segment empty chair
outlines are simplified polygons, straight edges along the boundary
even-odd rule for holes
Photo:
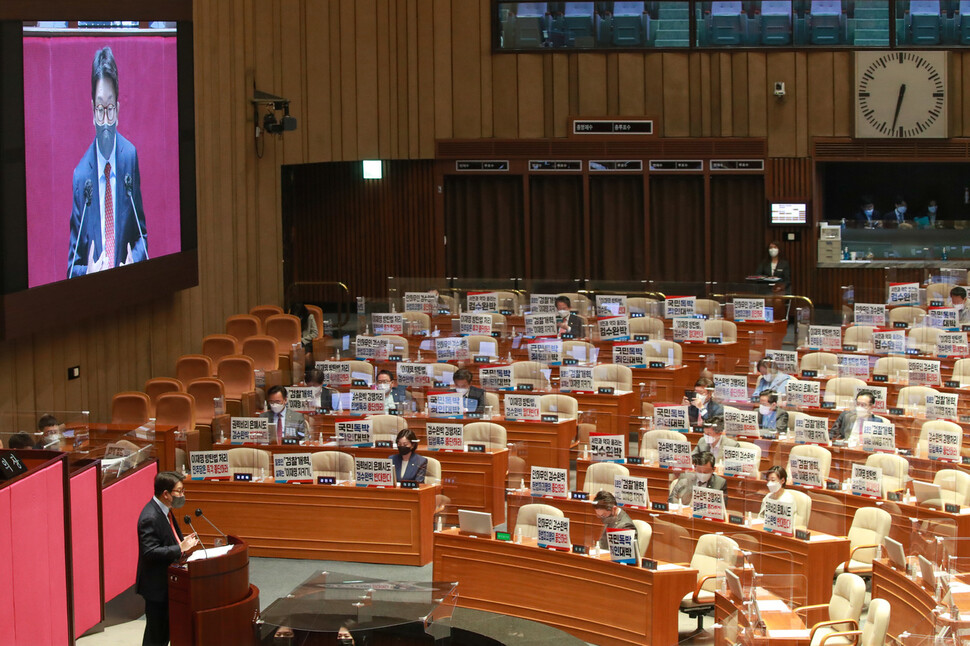
[[[710,319],[703,322],[703,329],[705,337],[720,337],[723,343],[737,342],[737,327],[734,322],[721,319],[710,320]]]
[[[213,366],[224,356],[235,354],[239,352],[239,344],[237,340],[234,336],[226,334],[213,334],[203,338],[201,354],[208,356],[212,362]]]
[[[634,518],[632,521],[636,529],[637,541],[640,556],[645,556],[648,552],[651,536],[652,538],[652,527],[648,522]]]
[[[938,339],[943,330],[939,328],[925,327],[914,327],[909,331],[907,345],[912,348],[916,349],[920,354],[936,354]]]
[[[897,322],[904,322],[912,327],[920,324],[926,316],[926,311],[922,308],[914,306],[899,306],[889,310],[888,315],[888,319],[890,327]]]
[[[826,383],[823,396],[823,401],[830,401],[834,402],[838,408],[843,408],[853,405],[858,388],[864,388],[867,384],[863,380],[851,377],[840,377],[831,379]]]
[[[580,2],[572,1],[565,3],[564,12],[562,18],[564,35],[567,46],[580,46],[587,47],[593,45],[594,23],[594,2]]]
[[[499,310],[510,310],[514,312],[518,309],[517,308],[522,302],[521,296],[517,293],[509,291],[497,291],[495,292],[498,304]],[[504,315],[501,322],[505,323]]]
[[[841,0],[812,0],[809,17],[810,39],[812,45],[839,45],[843,39],[844,16],[841,6]]]
[[[872,575],[872,563],[883,540],[889,533],[892,523],[892,517],[890,513],[877,507],[862,507],[856,510],[848,535],[850,542],[850,552],[848,560],[844,562],[836,569],[836,573],[848,571],[856,574],[867,575]]]
[[[795,527],[800,528],[807,528],[811,519],[812,507],[812,498],[807,494],[801,491],[792,489],[786,489],[786,493],[790,493],[795,503],[794,518]]]
[[[254,369],[266,371],[276,370],[279,366],[279,355],[277,351],[277,340],[272,337],[264,335],[255,335],[246,339],[242,344],[241,354],[250,357],[253,361]]]
[[[721,318],[721,304],[717,301],[711,299],[697,298],[695,301],[695,314],[707,317],[709,319]]]
[[[350,454],[338,451],[319,451],[311,454],[311,466],[314,482],[319,477],[333,477],[338,481],[348,481],[355,480],[355,468],[354,457]]]
[[[561,419],[578,419],[578,403],[576,399],[568,395],[556,394],[548,394],[540,396],[540,414],[555,414]]]
[[[440,363],[435,363],[433,366],[433,380],[438,382],[450,384],[453,383],[453,375],[458,369],[458,367],[452,364]]]
[[[193,381],[188,387],[187,392],[194,397],[195,405],[195,417],[197,425],[210,425],[215,413],[215,403],[216,399],[224,403],[225,398],[225,390],[223,382],[217,378],[204,378]]]
[[[747,19],[741,8],[741,0],[714,0],[711,4],[711,12],[708,23],[708,40],[711,45],[721,46],[740,45],[747,35]]]
[[[867,611],[866,618],[861,630],[841,630],[828,634],[826,644],[850,644],[855,637],[859,639],[858,646],[883,646],[888,643],[887,636],[891,615],[891,603],[885,599],[875,598],[870,601]]]
[[[952,379],[960,382],[961,386],[968,384],[970,384],[970,359],[958,359],[954,364],[952,375]]]
[[[395,442],[398,432],[408,428],[407,421],[402,417],[394,415],[381,414],[379,415],[373,415],[368,418],[372,421],[372,431],[374,441],[388,441]]]
[[[945,420],[928,420],[922,425],[916,449],[916,456],[922,458],[928,458],[928,445],[929,433],[932,431],[949,431],[959,433],[962,438],[963,431],[961,426],[954,422]]]
[[[817,371],[819,375],[830,374],[837,374],[838,364],[838,357],[835,353],[825,352],[809,352],[802,357],[799,363],[800,371],[813,370]]]
[[[820,646],[825,637],[835,632],[858,629],[860,618],[865,596],[866,586],[864,580],[857,575],[850,573],[843,573],[838,575],[829,604],[817,604],[802,606],[796,609],[796,613],[806,613],[811,609],[827,608],[827,616],[826,620],[813,625],[810,631],[810,646]],[[850,640],[843,643],[854,643]],[[807,613],[804,617],[807,622]],[[832,640],[827,642],[832,645]]]
[[[170,392],[160,396],[157,403],[155,412],[156,424],[176,426],[181,431],[190,431],[195,429],[195,399],[191,394],[179,392]]]
[[[118,424],[139,426],[145,424],[149,421],[151,408],[151,401],[147,394],[139,391],[120,392],[113,396],[111,406],[111,424]]]
[[[955,284],[943,282],[944,283],[931,283],[927,285],[925,293],[927,302],[936,300],[943,301],[944,305],[949,299],[949,295]]]
[[[908,359],[904,357],[889,356],[891,357],[880,357],[876,362],[873,368],[873,375],[883,375],[895,379],[905,379],[908,375]]]
[[[693,592],[683,597],[680,604],[680,611],[698,620],[698,632],[703,629],[703,616],[714,610],[714,595],[719,586],[718,579],[724,576],[724,571],[735,566],[739,555],[738,543],[726,536],[717,534],[706,534],[699,537],[689,567],[698,571],[697,583]]]
[[[502,313],[490,312],[489,315],[492,319],[492,323],[491,328],[493,333],[498,333],[504,336],[506,331],[506,317]]]
[[[429,332],[431,328],[431,320],[429,315],[424,312],[404,312],[402,316],[407,323],[407,329],[410,335],[419,334],[423,332]]]
[[[246,394],[255,391],[255,381],[254,364],[252,359],[243,355],[229,355],[221,359],[218,364],[216,373],[218,378],[223,382],[225,389],[226,399],[239,400]]]
[[[926,397],[929,395],[938,395],[939,391],[928,386],[908,386],[901,388],[897,396],[896,406],[903,408],[914,407],[925,408],[926,404]]]
[[[550,369],[540,362],[530,361],[519,361],[511,363],[512,371],[512,384],[514,388],[520,385],[531,384],[534,390],[543,390],[549,388],[549,379]]]
[[[649,340],[664,340],[665,330],[663,320],[649,315],[644,317],[629,319],[629,330],[631,335],[648,335]]]
[[[464,426],[464,439],[466,443],[473,444],[479,443],[484,444],[489,451],[498,451],[506,448],[507,444],[507,433],[505,428],[501,425],[489,422],[474,422]]]
[[[637,297],[631,297],[626,300],[631,316],[638,314],[645,316],[662,316],[663,310],[663,302],[651,298]],[[615,5],[624,4],[637,4],[642,6],[643,2],[625,3],[616,2]],[[614,9],[614,22],[616,14]]]
[[[593,372],[594,388],[607,387],[612,387],[618,391],[632,391],[633,387],[632,380],[632,369],[627,366],[615,364],[600,364],[594,367]]]
[[[573,358],[580,362],[595,362],[600,351],[591,343],[579,340],[565,340],[563,343],[563,358]]]
[[[398,335],[380,335],[379,338],[391,343],[388,354],[393,355],[399,355],[406,360],[409,355],[409,342],[405,337]]]
[[[515,534],[528,538],[537,538],[537,515],[541,514],[563,518],[565,514],[555,506],[544,504],[528,504],[521,507],[518,512],[514,529]]]
[[[644,461],[652,463],[656,463],[659,459],[658,442],[662,440],[679,441],[689,445],[686,435],[677,431],[664,429],[648,430],[641,439],[639,452]]]
[[[491,392],[485,392],[485,406],[490,407],[494,414],[501,410],[500,409],[500,401],[497,393]]]
[[[169,392],[182,392],[184,388],[181,382],[177,379],[166,377],[157,377],[146,380],[144,391],[149,397],[153,412],[159,396]]]
[[[911,0],[909,14],[906,18],[906,26],[909,33],[909,44],[916,46],[931,46],[940,44],[944,18],[941,13],[940,0]]]
[[[644,353],[648,361],[653,357],[666,361],[668,365],[675,366],[679,366],[683,364],[683,353],[682,346],[677,342],[665,340],[652,340],[644,343]]]
[[[269,451],[246,447],[248,448],[234,448],[228,450],[229,464],[229,473],[231,478],[238,473],[250,474],[256,477],[264,476],[272,476],[272,457]]]
[[[754,463],[747,471],[752,477],[758,478],[760,471],[760,465],[762,453],[761,447],[756,443],[738,440],[738,448],[742,448],[754,451],[756,455]]]
[[[249,313],[260,320],[261,324],[265,324],[265,322],[270,316],[279,315],[284,313],[281,307],[274,305],[262,305],[260,306],[256,306],[251,309]]]
[[[873,352],[873,339],[872,335],[875,329],[875,326],[861,325],[852,325],[845,329],[843,340],[843,345],[854,345],[862,352]]]
[[[792,448],[789,454],[789,459],[786,468],[787,474],[791,475],[791,457],[802,457],[817,458],[819,462],[819,470],[821,479],[823,483],[828,479],[831,467],[832,455],[828,449],[820,446],[804,444],[806,445],[797,445]]]
[[[882,474],[882,494],[885,499],[889,491],[899,491],[905,489],[909,479],[909,463],[904,457],[888,453],[873,453],[866,458],[866,466],[881,468]]]
[[[251,336],[262,334],[262,323],[261,319],[255,316],[246,314],[229,316],[226,320],[226,334],[233,336],[240,342]]]
[[[644,2],[618,1],[614,3],[612,21],[612,45],[620,47],[637,47],[643,45],[649,37],[650,31],[650,15],[645,11]]]
[[[616,463],[608,462],[599,462],[590,464],[587,470],[584,485],[584,491],[589,492],[593,496],[602,490],[615,495],[615,489],[614,480],[615,476],[629,476],[629,470],[624,466]]]
[[[655,517],[652,523],[652,552],[653,558],[662,561],[684,563],[689,561],[692,557],[693,541],[687,529],[675,523],[664,521],[659,517]]]
[[[787,45],[791,43],[792,35],[792,25],[791,4],[790,0],[763,0],[761,4],[761,43],[765,45]]]
[[[196,379],[203,378],[207,378],[213,376],[213,365],[211,360],[208,356],[199,354],[182,355],[177,361],[176,366],[176,378],[187,388],[190,383]]]
[[[970,474],[954,469],[943,469],[936,472],[933,482],[941,487],[941,500],[931,500],[926,502],[927,505],[941,507],[947,504],[955,504],[963,507],[970,504]]]
[[[442,478],[442,470],[440,461],[434,458],[425,456],[427,461],[427,465],[425,479],[425,483],[430,485],[441,484]]]
[[[276,314],[265,319],[263,324],[265,335],[275,338],[277,341],[277,350],[278,354],[288,356],[293,346],[302,343],[302,329],[300,319],[296,316],[285,314]]]
[[[475,356],[482,355],[494,358],[498,358],[498,339],[489,336],[479,335],[470,335],[465,337],[467,341],[470,355]]]

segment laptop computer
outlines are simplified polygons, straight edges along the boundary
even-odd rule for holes
[[[491,537],[493,529],[492,518],[491,513],[460,509],[458,510],[459,524],[459,528],[462,533],[474,535],[478,536]]]
[[[933,500],[937,501],[941,501],[941,487],[936,484],[928,482],[913,480],[914,493],[917,500],[917,504],[924,504],[929,501]]]
[[[897,567],[905,571],[906,569],[906,557],[903,545],[899,542],[888,537],[884,537],[883,544],[890,561]]]

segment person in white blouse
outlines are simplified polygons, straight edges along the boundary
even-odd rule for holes
[[[765,514],[765,505],[768,500],[778,501],[795,504],[794,496],[784,488],[787,483],[787,472],[783,467],[775,465],[771,467],[766,473],[766,477],[768,492],[764,497],[762,503],[759,513],[759,517],[763,518]]]

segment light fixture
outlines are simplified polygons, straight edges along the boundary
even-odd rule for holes
[[[383,164],[381,160],[362,160],[362,167],[363,179],[382,179],[383,175]]]

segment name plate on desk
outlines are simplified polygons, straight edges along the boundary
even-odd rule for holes
[[[546,423],[558,423],[559,419],[558,415],[552,414],[542,414],[540,420],[540,421]]]
[[[873,382],[882,383],[888,383],[888,375],[884,374],[875,374],[871,376]]]
[[[495,531],[495,539],[499,541],[504,541],[509,542],[513,539],[510,532],[505,532]]]
[[[375,441],[375,448],[393,448],[394,442],[386,440]]]
[[[366,381],[362,379],[353,379],[351,382],[351,386],[356,387],[367,387],[368,385]]]
[[[970,332],[970,325],[962,325],[961,330],[961,331],[966,332]]]
[[[399,483],[402,489],[415,489],[419,488],[419,484],[417,481],[409,480],[403,480]]]
[[[818,371],[816,370],[803,370],[801,374],[803,378],[816,378],[818,375]]]
[[[299,437],[285,437],[281,439],[283,445],[299,445],[300,441]]]
[[[825,401],[821,403],[821,408],[824,410],[834,410],[836,407],[836,402],[832,401]]]
[[[903,408],[895,407],[890,407],[887,412],[891,415],[901,416],[905,414],[905,410]]]
[[[663,511],[665,512],[669,510],[669,505],[665,502],[651,502],[651,509],[655,511]]]
[[[470,453],[486,453],[486,445],[481,443],[471,443],[467,445],[467,451]]]
[[[893,324],[893,328],[896,329],[904,329],[908,328],[908,323],[904,321],[894,321]]]
[[[741,525],[745,524],[744,523],[744,519],[742,515],[734,514],[729,514],[728,519],[729,524]]]
[[[843,351],[848,352],[855,352],[858,350],[858,346],[850,344],[843,344]]]
[[[944,307],[945,303],[944,301],[940,300],[930,300],[929,302],[929,306],[932,307]]]
[[[393,355],[389,355],[388,360],[392,362],[400,362],[403,360],[402,355],[398,354],[391,354]]]
[[[951,503],[945,503],[944,511],[948,513],[959,514],[961,509],[960,505]]]
[[[708,336],[705,341],[709,344],[720,344],[723,342],[722,341],[721,337],[717,336]]]
[[[650,361],[648,365],[649,369],[662,369],[666,367],[666,363],[662,361]]]
[[[513,310],[507,309],[500,309],[499,313],[503,315],[504,316],[510,316],[514,314]]]
[[[614,387],[599,387],[597,390],[598,394],[605,395],[614,395],[615,391]]]
[[[520,391],[524,391],[528,392],[533,390],[533,384],[532,384],[522,383],[524,384],[519,384],[516,386],[516,390]]]
[[[948,380],[944,382],[944,386],[948,388],[960,388],[960,382],[955,380]]]
[[[626,458],[626,464],[637,465],[643,465],[643,458],[638,456],[630,456]]]
[[[568,333],[563,333],[560,337],[561,339],[566,340],[571,340],[576,338],[574,334]]]
[[[811,535],[808,530],[796,529],[795,532],[795,537],[800,540],[806,541],[810,540]]]
[[[234,473],[233,476],[233,481],[242,482],[251,482],[253,477],[251,473]]]
[[[576,554],[584,555],[588,553],[588,548],[584,545],[572,544],[572,552]]]
[[[333,476],[317,476],[317,484],[322,485],[336,485],[336,478]]]
[[[836,491],[840,489],[839,483],[835,481],[826,481],[825,486],[826,489],[829,490]]]
[[[484,355],[475,355],[474,358],[474,363],[479,364],[486,364],[490,363],[490,356]]]
[[[567,366],[578,365],[578,359],[572,358],[564,358],[561,364]]]
[[[580,500],[585,501],[589,500],[589,492],[583,491],[572,491],[570,494],[570,498],[574,500]]]

